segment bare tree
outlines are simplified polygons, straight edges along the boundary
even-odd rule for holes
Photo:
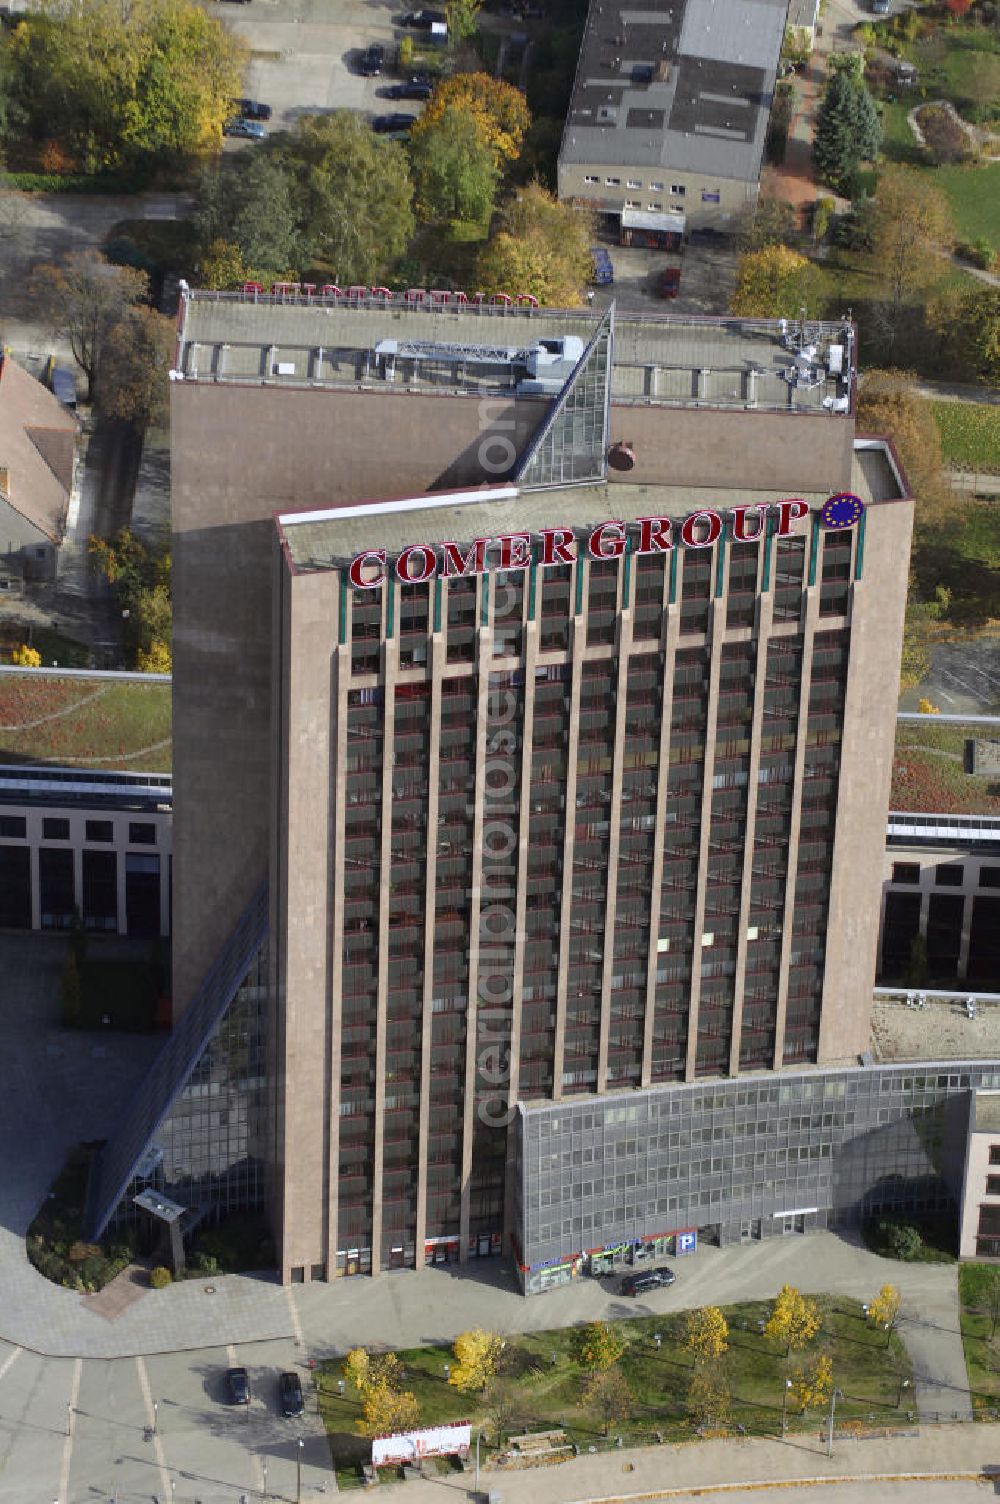
[[[148,279],[145,273],[133,268],[111,265],[95,249],[69,253],[56,265],[46,264],[37,268],[32,280],[32,295],[41,313],[56,336],[66,339],[87,381],[86,401],[92,401],[97,387],[101,364],[113,331],[123,320],[128,310],[143,302],[148,295]]]

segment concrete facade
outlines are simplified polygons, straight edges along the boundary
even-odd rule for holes
[[[981,1090],[974,1094],[969,1118],[960,1214],[959,1257],[965,1259],[1000,1259],[1000,1091]]]

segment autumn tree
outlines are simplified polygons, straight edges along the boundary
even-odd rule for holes
[[[123,529],[111,539],[93,536],[88,541],[89,553],[115,591],[117,602],[122,609],[126,650],[132,662],[143,671],[167,671],[161,667],[170,648],[172,614],[170,584],[170,556],[166,550],[148,547],[128,529]]]
[[[808,312],[815,301],[815,280],[812,266],[805,257],[783,245],[769,244],[759,250],[746,253],[739,260],[736,289],[731,300],[731,311],[744,317],[796,317],[804,305]]]
[[[144,273],[130,267],[112,266],[94,249],[68,253],[57,265],[45,264],[36,268],[31,284],[31,294],[42,317],[55,335],[67,341],[87,381],[86,401],[93,400],[102,362],[114,329],[122,322],[127,311],[146,300],[149,281]]]
[[[801,1411],[821,1407],[829,1401],[833,1386],[832,1362],[828,1354],[819,1354],[812,1363],[798,1369],[794,1374],[791,1381],[793,1398]]]
[[[429,220],[457,219],[472,222],[482,222],[491,214],[500,174],[481,119],[466,109],[450,106],[412,142],[411,157],[416,186],[418,210],[423,218]]]
[[[42,662],[41,655],[36,649],[26,644],[21,644],[14,647],[11,651],[11,663],[16,666],[27,667],[40,667]]]
[[[868,1320],[872,1325],[886,1329],[888,1346],[898,1317],[901,1303],[900,1290],[886,1282],[868,1305]]]
[[[692,1377],[687,1391],[686,1406],[691,1423],[697,1428],[714,1427],[724,1427],[728,1422],[731,1406],[731,1391],[723,1373],[716,1368],[706,1368],[696,1372]]]
[[[198,286],[212,290],[224,290],[237,288],[247,280],[255,280],[238,246],[220,237],[209,243],[201,257],[198,278]]]
[[[439,84],[410,134],[411,142],[416,146],[424,132],[430,130],[451,108],[465,111],[480,123],[485,141],[494,155],[495,164],[500,168],[517,157],[530,122],[530,113],[523,93],[510,84],[484,73],[456,73]]]
[[[928,320],[956,371],[973,373],[987,386],[1000,389],[1000,288],[979,285],[960,289],[950,289],[933,300],[927,307]]]
[[[950,252],[955,239],[951,210],[944,192],[926,179],[928,174],[893,166],[882,172],[875,201],[873,223],[874,242],[870,262],[871,269],[880,286],[884,309],[883,317],[890,333],[895,329],[903,305],[915,300],[920,292],[939,277],[942,269],[941,256]]]
[[[377,137],[364,120],[351,111],[337,111],[329,115],[302,117],[294,134],[274,149],[293,174],[293,198],[304,254],[330,267],[333,279],[346,284],[369,284],[380,278],[409,243],[415,224],[412,208],[413,190],[406,153],[401,143]]]
[[[629,1418],[634,1400],[633,1391],[619,1365],[615,1363],[607,1367],[594,1369],[585,1380],[582,1393],[584,1406],[597,1413],[603,1422],[603,1434],[607,1437],[611,1421],[620,1422]]]
[[[147,649],[139,649],[136,655],[136,668],[142,673],[169,674],[172,668],[172,654],[169,644],[154,638]]]
[[[618,1327],[605,1321],[593,1321],[574,1329],[572,1336],[572,1347],[575,1358],[582,1367],[592,1371],[602,1371],[610,1368],[618,1362],[625,1350],[626,1343]]]
[[[453,1345],[453,1354],[456,1362],[449,1376],[448,1383],[462,1392],[481,1391],[497,1372],[505,1343],[499,1335],[476,1328],[458,1335]]]
[[[715,1305],[687,1312],[683,1338],[684,1345],[697,1361],[718,1359],[728,1348],[728,1326],[722,1311]]]
[[[362,1416],[355,1423],[358,1430],[362,1435],[371,1437],[409,1431],[418,1425],[420,1419],[418,1402],[413,1392],[396,1390],[385,1384],[377,1384],[365,1393],[362,1406]]]
[[[234,95],[239,94],[248,53],[245,43],[192,0],[132,0],[126,7],[117,0],[43,0],[16,25],[7,45],[12,102],[29,135],[50,139],[57,131],[60,142],[86,171],[158,160],[177,161],[217,150]]]
[[[130,423],[140,432],[165,421],[168,401],[168,375],[174,355],[175,331],[173,321],[148,306],[126,308],[121,318],[109,331],[101,361],[97,398],[102,414]]]
[[[802,1349],[814,1338],[820,1329],[821,1323],[819,1311],[815,1301],[809,1297],[803,1296],[798,1289],[786,1284],[781,1288],[772,1306],[771,1314],[765,1328],[765,1335],[784,1343],[786,1355],[792,1350]]]
[[[765,197],[746,207],[740,214],[735,235],[736,243],[741,251],[755,251],[769,245],[787,244],[795,238],[798,228],[796,211],[793,205],[784,200]]]
[[[475,33],[481,8],[481,0],[446,0],[445,10],[450,35],[463,40],[472,37]]]
[[[888,370],[873,369],[864,372],[859,388],[857,404],[857,425],[860,432],[884,434],[891,438],[897,447],[913,493],[917,499],[917,530],[926,522],[940,520],[959,505],[944,476],[940,434],[930,405],[920,399],[914,388],[916,378],[910,373]]]
[[[851,197],[854,175],[863,160],[874,161],[878,154],[882,130],[874,102],[864,82],[860,69],[853,64],[833,68],[835,59],[831,59],[832,69],[817,116],[813,148],[814,160],[819,177],[841,195]]]
[[[380,1388],[397,1389],[402,1380],[402,1369],[398,1357],[392,1352],[371,1352],[364,1348],[357,1348],[349,1351],[344,1363],[344,1373],[362,1397]]]
[[[486,292],[502,291],[531,293],[540,303],[558,307],[576,307],[582,302],[582,290],[592,276],[593,219],[588,213],[558,201],[536,182],[524,188],[505,205],[499,231],[481,252],[476,265],[477,282]]]

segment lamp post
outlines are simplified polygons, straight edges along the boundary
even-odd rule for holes
[[[480,1448],[481,1428],[478,1428],[476,1436],[476,1451],[475,1474],[475,1492],[478,1498],[480,1483]]]
[[[662,1334],[658,1332],[653,1334],[653,1339],[657,1352],[661,1351],[662,1339]]]
[[[901,1406],[903,1395],[905,1390],[910,1387],[912,1381],[908,1378],[901,1378],[899,1386],[899,1390],[897,1400],[897,1409]]]
[[[450,1382],[451,1368],[450,1364],[446,1362],[443,1367],[444,1377],[446,1382]]]
[[[788,1393],[792,1386],[792,1381],[787,1378],[784,1381],[784,1385],[782,1393],[782,1432],[784,1433],[787,1429],[787,1403]]]
[[[266,1501],[268,1494],[268,1467],[266,1457],[262,1458],[263,1484],[262,1499]]]
[[[831,1393],[828,1423],[828,1433],[827,1456],[832,1458],[834,1421],[836,1402],[838,1398],[843,1398],[843,1391],[835,1387]]]
[[[345,1392],[345,1380],[342,1378],[337,1381],[338,1385],[339,1397],[343,1400]]]
[[[155,1399],[152,1404],[153,1412],[153,1434],[155,1437],[158,1433],[158,1403]]]
[[[72,1403],[67,1401],[67,1426],[66,1433],[68,1437],[71,1436],[72,1414]]]
[[[302,1451],[304,1444],[304,1439],[299,1437],[297,1441],[297,1453],[296,1457],[297,1469],[297,1485],[296,1498],[297,1504],[301,1504],[301,1479]]]

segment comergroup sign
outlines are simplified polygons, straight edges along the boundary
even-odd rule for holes
[[[724,512],[706,508],[692,513],[678,524],[665,516],[642,517],[632,521],[608,520],[584,531],[560,527],[474,538],[469,544],[444,541],[437,544],[418,543],[407,546],[391,560],[386,549],[368,549],[354,557],[348,567],[349,580],[356,588],[378,588],[391,571],[403,583],[422,583],[434,577],[453,578],[479,575],[494,570],[507,572],[525,570],[534,561],[544,566],[574,563],[581,553],[598,560],[618,559],[626,550],[639,555],[668,552],[678,543],[688,548],[710,548],[721,536],[727,519],[731,521],[733,539],[749,543],[763,536],[769,516],[777,516],[773,536],[782,537],[792,534],[794,523],[808,514],[810,505],[800,497],[777,502],[733,507]],[[844,528],[860,520],[864,503],[850,493],[840,493],[827,501],[819,514],[828,528]]]

